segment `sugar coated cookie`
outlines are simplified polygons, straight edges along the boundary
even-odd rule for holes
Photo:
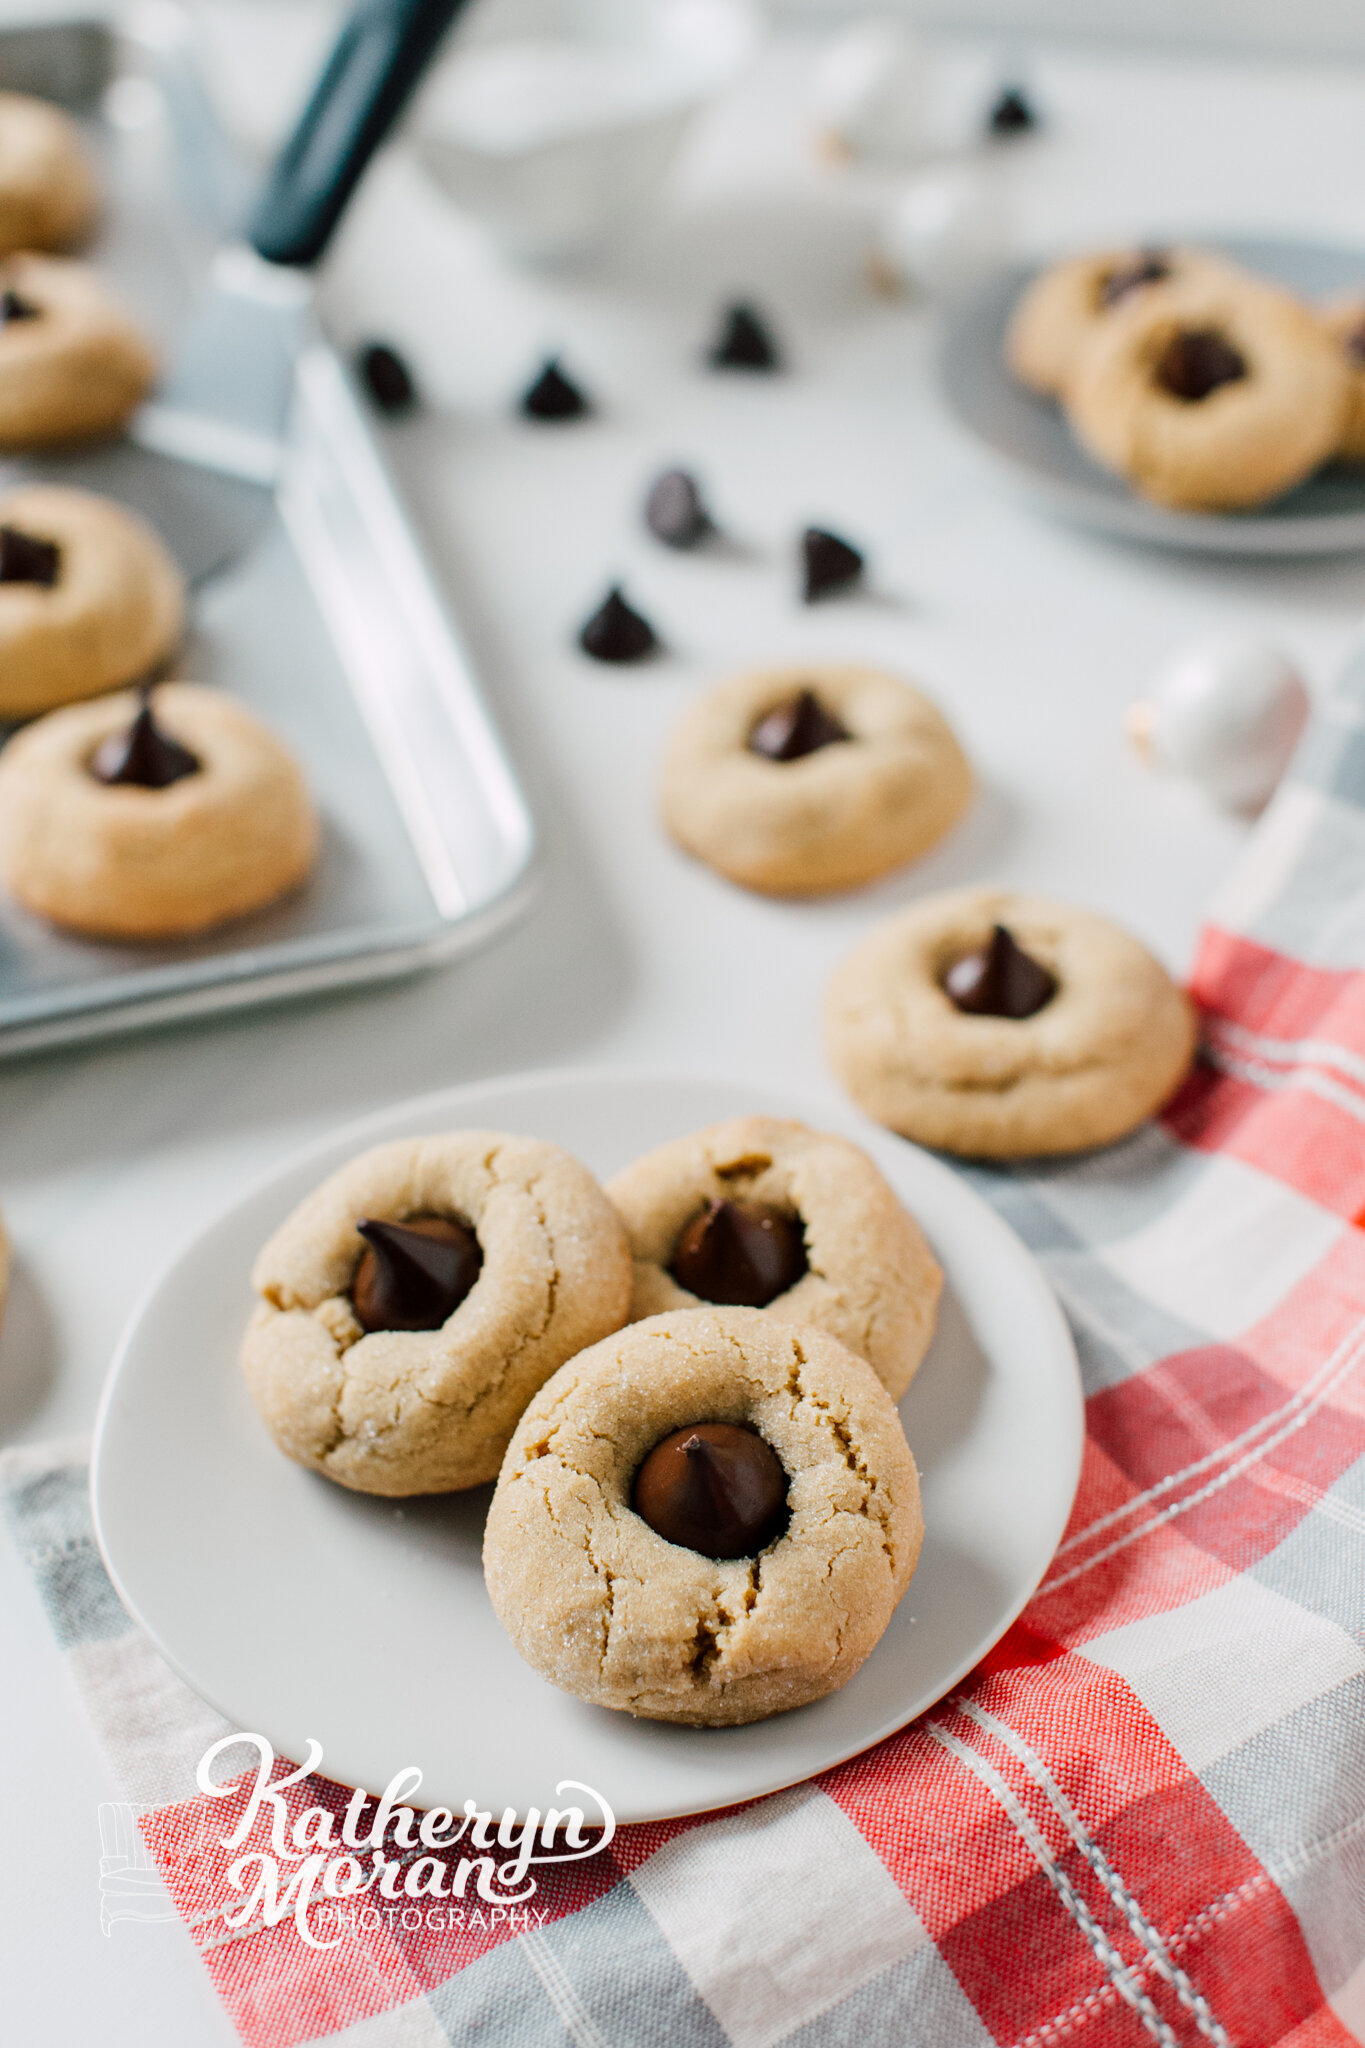
[[[827,997],[827,1040],[830,1059],[848,1093],[876,1120],[921,1143],[970,1156],[997,1158],[1071,1152],[1109,1142],[1127,1133],[1168,1098],[1188,1068],[1197,1038],[1193,1009],[1166,971],[1139,942],[1098,915],[1042,898],[978,888],[929,897],[873,931],[836,970]]]
[[[278,1229],[257,1258],[252,1281],[261,1300],[245,1336],[241,1360],[253,1398],[276,1444],[291,1458],[356,1491],[400,1497],[468,1488],[494,1478],[526,1402],[566,1359],[622,1326],[630,1302],[630,1260],[620,1220],[585,1166],[553,1144],[487,1131],[464,1131],[379,1145],[330,1175]]]
[[[921,1233],[873,1162],[852,1143],[791,1120],[754,1116],[729,1120],[666,1144],[628,1167],[609,1183],[606,1191],[624,1220],[635,1264],[631,1320],[708,1302],[755,1307],[780,1321],[820,1327],[870,1364],[894,1400],[905,1393],[932,1337],[943,1276]]]
[[[917,1564],[923,1528],[915,1466],[890,1399],[871,1369],[826,1333],[733,1306],[661,1314],[606,1339],[568,1362],[530,1403],[509,1446],[486,1526],[483,1567],[493,1607],[523,1658],[551,1682],[585,1700],[652,1719],[711,1726],[750,1722],[819,1699],[847,1682],[880,1640]]]
[[[838,890],[864,883],[921,855],[951,827],[971,799],[973,781],[965,756],[945,719],[917,689],[897,678],[854,664],[811,664],[745,673],[715,687],[692,705],[676,727],[666,754],[659,797],[664,824],[677,843],[737,883],[767,893],[802,895]]]
[[[84,491],[53,485],[32,485],[0,496],[0,718],[20,718],[78,698],[91,696],[145,677],[174,650],[183,629],[184,587],[180,571],[149,525],[112,501]]]
[[[0,754],[0,874],[17,901],[59,926],[94,936],[145,941],[193,933],[261,907],[300,882],[312,865],[317,843],[317,822],[299,769],[283,744],[245,707],[213,689],[189,683],[170,683],[157,690],[152,704],[124,692],[50,713],[17,733]]]
[[[77,245],[92,228],[98,206],[95,182],[76,123],[56,106],[26,95],[5,91],[0,92],[0,256],[23,250],[58,251]]]
[[[1340,459],[1352,463],[1365,462],[1365,297],[1357,295],[1327,309],[1322,317],[1325,330],[1347,366],[1349,393],[1347,408],[1336,453]]]
[[[1244,509],[1270,502],[1309,475],[1339,444],[1349,397],[1349,371],[1341,353],[1312,314],[1286,293],[1246,279],[1176,287],[1120,307],[1080,353],[1064,394],[1072,429],[1095,460],[1125,477],[1140,494],[1170,507],[1200,510]]]
[[[88,265],[55,257],[23,254],[10,257],[0,268],[0,445],[21,448],[79,442],[117,433],[145,395],[156,373],[156,359],[143,333],[112,299]]]
[[[1153,246],[1110,249],[1065,259],[1042,270],[1025,289],[1014,308],[1006,336],[1006,360],[1015,378],[1042,395],[1055,397],[1064,391],[1081,349],[1113,312],[1168,286],[1243,274],[1227,260],[1193,248]]]

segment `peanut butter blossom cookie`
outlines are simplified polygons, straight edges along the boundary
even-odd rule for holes
[[[144,397],[156,373],[156,360],[146,338],[84,263],[24,253],[0,264],[0,445],[23,448],[87,441],[117,432]]]
[[[65,486],[34,485],[0,496],[0,718],[24,717],[77,698],[88,697],[145,677],[173,651],[183,631],[184,589],[181,573],[153,531],[140,518],[110,500]]]
[[[1365,297],[1357,296],[1328,309],[1323,316],[1324,328],[1346,366],[1348,381],[1348,401],[1336,452],[1339,458],[1350,463],[1365,462]]]
[[[292,1459],[356,1491],[402,1497],[472,1487],[495,1477],[515,1425],[530,1398],[566,1359],[622,1326],[630,1302],[630,1260],[619,1218],[586,1168],[555,1145],[489,1131],[464,1131],[379,1145],[335,1172],[297,1208],[259,1253],[252,1280],[261,1301],[246,1333],[241,1361],[253,1399],[278,1447]]]
[[[843,1138],[817,1132],[796,1121],[756,1116],[729,1120],[660,1147],[618,1174],[606,1189],[626,1226],[635,1268],[631,1320],[708,1303],[759,1308],[781,1322],[818,1326],[867,1361],[895,1400],[906,1391],[932,1337],[943,1275],[917,1226],[867,1155]]]
[[[879,1641],[916,1567],[923,1531],[916,1469],[890,1398],[869,1367],[827,1334],[738,1306],[659,1314],[599,1343],[568,1362],[529,1404],[508,1449],[486,1526],[483,1567],[493,1608],[524,1659],[551,1682],[585,1700],[648,1718],[707,1726],[748,1723],[823,1697],[846,1683]]]
[[[664,825],[678,844],[742,886],[773,894],[818,894],[866,882],[926,852],[962,814],[974,789],[970,767],[949,725],[928,699],[905,681],[856,664],[817,664],[744,673],[710,690],[683,715],[668,746],[661,779],[660,802]]]
[[[1046,267],[1025,289],[1012,314],[1005,345],[1007,363],[1018,380],[1042,395],[1054,397],[1063,393],[1084,347],[1116,311],[1171,285],[1242,275],[1228,260],[1191,248],[1150,245],[1112,249],[1069,258]]]
[[[931,897],[872,932],[834,974],[828,995],[827,1032],[830,1060],[849,1093],[875,1119],[921,1143],[970,1156],[1001,1158],[1076,1151],[1119,1139],[1164,1103],[1187,1071],[1197,1040],[1193,1008],[1156,959],[1133,937],[1091,913],[1037,897],[973,888]]]
[[[206,686],[172,682],[150,696],[122,693],[50,713],[17,733],[0,754],[0,874],[18,902],[59,926],[97,937],[149,941],[194,933],[263,906],[303,880],[314,859],[319,828],[300,771],[284,745],[242,705]]]
[[[21,250],[61,250],[78,244],[92,228],[97,208],[96,187],[76,123],[60,109],[41,100],[11,92],[0,92],[0,256]]]

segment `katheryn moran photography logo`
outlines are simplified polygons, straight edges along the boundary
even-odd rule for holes
[[[212,1913],[194,1915],[199,1933],[214,1919],[230,1934],[292,1922],[298,1937],[312,1949],[330,1949],[360,1930],[386,1924],[408,1928],[532,1928],[544,1922],[549,1909],[534,1907],[540,1867],[578,1861],[601,1854],[614,1837],[615,1819],[605,1799],[579,1780],[559,1781],[554,1796],[580,1795],[578,1802],[498,1816],[467,1798],[459,1815],[440,1807],[420,1811],[410,1804],[422,1784],[422,1770],[410,1766],[396,1773],[377,1800],[357,1789],[343,1808],[299,1803],[301,1786],[322,1768],[323,1746],[310,1738],[305,1762],[280,1777],[272,1745],[257,1733],[232,1733],[210,1746],[197,1765],[196,1782],[207,1798],[233,1802],[232,1826],[202,1845],[217,1866],[219,1850],[230,1859],[220,1875],[227,1894]],[[127,1807],[101,1807],[101,1923],[106,1935],[115,1919],[176,1917]],[[255,1775],[217,1783],[210,1773],[220,1757],[241,1744],[255,1752]]]

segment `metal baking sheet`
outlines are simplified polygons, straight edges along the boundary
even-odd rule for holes
[[[193,941],[133,946],[63,936],[0,896],[0,1055],[415,971],[478,944],[528,902],[534,875],[534,828],[521,792],[348,374],[316,332],[299,353],[289,425],[273,487],[235,477],[223,484],[230,515],[251,538],[243,552],[193,590],[190,633],[172,672],[229,690],[262,714],[303,761],[323,821],[321,857],[306,887],[278,905]],[[239,205],[245,181],[196,87],[186,29],[160,10],[155,41],[112,44],[113,91],[92,131],[104,168],[108,218],[91,258],[169,348],[202,291],[226,217]],[[0,482],[34,474],[87,480],[61,458],[0,467]],[[175,548],[174,488],[160,522]],[[117,450],[111,451],[111,494],[117,495]]]

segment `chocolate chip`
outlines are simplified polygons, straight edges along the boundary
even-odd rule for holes
[[[810,527],[803,534],[801,543],[803,570],[803,597],[807,604],[827,595],[850,589],[861,580],[865,558],[854,548],[834,533]]]
[[[751,729],[747,742],[748,749],[775,762],[787,762],[804,757],[832,744],[849,740],[851,735],[838,719],[824,707],[814,692],[807,688],[764,714]]]
[[[57,545],[4,524],[0,529],[0,583],[9,582],[37,584],[50,588],[57,582],[60,566],[60,550]]]
[[[100,743],[91,762],[91,773],[106,785],[126,785],[159,790],[201,770],[200,759],[163,729],[156,720],[150,691],[128,729],[108,736]]]
[[[699,1298],[720,1305],[764,1307],[791,1288],[808,1269],[803,1228],[799,1219],[768,1204],[726,1200],[714,1200],[684,1229],[674,1248],[670,1271],[680,1286]]]
[[[1015,84],[1001,90],[988,115],[987,128],[989,133],[996,136],[1011,136],[1031,131],[1039,125],[1039,118],[1022,89]]]
[[[1156,377],[1161,386],[1173,396],[1187,402],[1201,401],[1221,386],[1245,378],[1248,367],[1242,355],[1216,329],[1177,329],[1166,344],[1156,366]]]
[[[632,1495],[633,1510],[664,1540],[716,1560],[753,1555],[770,1543],[787,1526],[788,1477],[777,1455],[756,1431],[740,1425],[702,1421],[671,1433],[652,1449],[636,1473]]]
[[[618,586],[612,589],[603,603],[579,631],[579,643],[583,651],[598,661],[617,664],[633,663],[647,658],[659,645],[657,636],[647,620],[627,605]]]
[[[1039,1012],[1054,997],[1058,985],[1054,976],[1029,954],[1022,950],[1006,927],[996,924],[987,945],[954,961],[944,978],[943,987],[956,1008],[968,1014],[1021,1020]]]
[[[547,360],[538,376],[521,398],[520,409],[525,416],[541,420],[559,421],[581,417],[591,412],[592,408],[584,393],[563,372],[556,357]]]
[[[1100,282],[1099,303],[1104,308],[1111,307],[1135,290],[1147,284],[1162,281],[1170,275],[1170,264],[1165,252],[1153,249],[1136,252],[1132,257],[1104,275]]]
[[[416,387],[408,365],[399,353],[388,344],[372,343],[362,348],[357,357],[357,367],[375,405],[385,413],[395,415],[411,410],[417,403]]]
[[[478,1239],[468,1227],[452,1218],[419,1215],[402,1224],[362,1218],[355,1227],[367,1241],[350,1288],[356,1318],[367,1332],[383,1330],[422,1331],[440,1328],[473,1289],[484,1257]]]
[[[25,299],[12,288],[6,288],[0,295],[0,325],[35,319],[41,317],[41,309]]]
[[[1355,364],[1365,367],[1365,319],[1343,337],[1343,348],[1348,358]]]
[[[709,353],[708,361],[714,368],[736,368],[766,372],[781,370],[782,358],[779,346],[763,319],[752,305],[738,301],[726,309],[719,334]]]
[[[671,470],[661,474],[650,489],[645,506],[645,521],[650,531],[666,545],[680,550],[693,547],[714,531],[713,524],[705,509],[696,480],[685,471]]]

